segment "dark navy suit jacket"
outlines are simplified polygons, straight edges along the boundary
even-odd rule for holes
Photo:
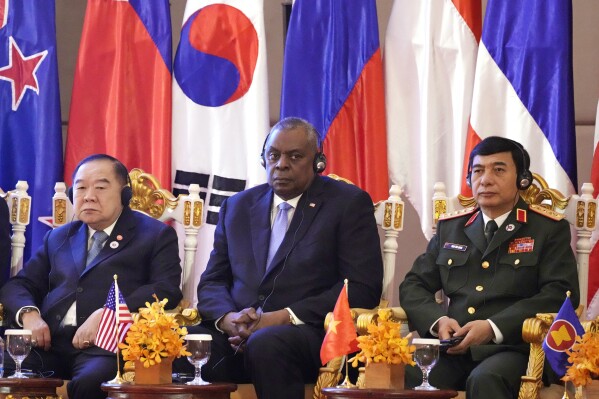
[[[4,199],[0,198],[0,287],[2,287],[9,277],[10,273],[11,249],[11,225],[9,221],[9,212],[7,204]]]
[[[170,226],[125,207],[104,247],[86,270],[85,266],[87,249],[88,227],[84,223],[77,221],[51,231],[45,237],[43,245],[19,273],[0,290],[0,301],[8,313],[6,320],[14,321],[14,315],[23,306],[36,305],[41,311],[41,315],[48,325],[52,334],[56,332],[62,319],[75,299],[77,303],[77,324],[81,325],[94,311],[104,306],[114,275],[118,275],[118,284],[130,310],[135,311],[147,301],[153,301],[152,294],[156,294],[159,299],[168,298],[168,307],[175,307],[183,296],[179,288],[181,272],[176,233]]]
[[[382,287],[383,270],[378,230],[374,218],[372,201],[368,194],[355,186],[316,175],[314,182],[301,197],[285,237],[274,258],[272,267],[265,273],[271,228],[270,216],[273,197],[273,190],[266,184],[249,189],[231,197],[222,204],[215,233],[214,246],[206,270],[202,275],[198,288],[198,308],[204,320],[215,320],[228,312],[241,310],[248,307],[262,307],[264,311],[273,311],[288,307],[305,323],[322,327],[326,314],[333,310],[344,280],[349,279],[349,306],[371,308],[379,304]]]

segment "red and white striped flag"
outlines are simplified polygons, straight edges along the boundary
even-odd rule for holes
[[[122,295],[118,288],[118,284],[115,280],[109,292],[99,326],[98,332],[95,340],[97,346],[106,350],[116,353],[118,344],[123,341],[132,323],[132,316]],[[117,328],[118,330],[118,338],[117,335]]]

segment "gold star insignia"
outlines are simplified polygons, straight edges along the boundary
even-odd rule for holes
[[[330,321],[329,324],[328,332],[332,332],[336,334],[337,334],[337,328],[336,330],[337,325],[341,323],[341,321],[338,321],[333,319],[333,320]]]

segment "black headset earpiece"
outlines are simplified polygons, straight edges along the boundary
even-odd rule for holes
[[[524,150],[522,145],[515,141],[508,138],[513,144],[513,145],[519,149],[521,154],[522,160],[522,171],[518,174],[516,183],[518,190],[525,190],[531,186],[533,181],[533,177],[526,163],[526,158]]]
[[[319,174],[323,172],[326,168],[327,162],[326,157],[323,152],[322,149],[322,145],[319,149],[319,151],[315,156],[313,163],[313,169],[315,173]]]
[[[133,196],[132,186],[132,182],[129,174],[127,174],[127,182],[128,184],[122,188],[121,193],[121,202],[123,206],[129,206],[129,204]]]

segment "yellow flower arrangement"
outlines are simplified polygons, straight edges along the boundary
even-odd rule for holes
[[[599,332],[587,332],[581,337],[576,337],[576,341],[572,348],[566,352],[569,356],[568,360],[571,365],[562,380],[566,381],[570,381],[576,386],[585,386],[591,382],[593,375],[599,374]]]
[[[392,309],[378,309],[378,318],[377,323],[368,325],[368,334],[358,337],[358,346],[361,350],[351,361],[353,367],[357,367],[359,361],[367,364],[372,362],[376,363],[401,364],[415,365],[412,354],[415,350],[415,346],[409,344],[411,336],[411,333],[402,338],[400,334],[401,323],[391,321]]]
[[[185,327],[181,328],[175,320],[174,315],[166,313],[164,308],[169,299],[159,300],[154,294],[155,302],[151,304],[148,301],[145,308],[140,308],[139,313],[135,315],[134,320],[128,332],[124,343],[119,344],[122,354],[124,360],[130,362],[138,360],[147,368],[161,362],[163,358],[187,356],[191,354],[185,349],[183,336],[187,335],[187,331]]]

